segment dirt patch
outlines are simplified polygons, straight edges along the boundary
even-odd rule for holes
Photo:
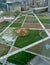
[[[48,30],[48,31],[50,35],[50,30]]]
[[[18,22],[22,23],[24,21],[22,20],[18,20],[14,22]]]
[[[3,30],[5,29],[0,29],[0,34]]]
[[[50,29],[50,25],[44,24],[46,25],[44,25],[46,29]]]
[[[42,28],[40,24],[29,24],[25,23],[23,27],[24,28]]]
[[[0,43],[0,56],[6,55],[8,52],[10,47],[9,47],[5,45]]]
[[[15,50],[19,50],[17,48],[13,47],[11,51],[12,52],[17,51]]]
[[[0,53],[6,50],[6,49],[4,45],[0,44]]]

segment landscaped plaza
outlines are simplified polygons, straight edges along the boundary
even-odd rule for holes
[[[1,59],[2,57],[3,56],[7,54],[14,53],[16,50],[16,52],[21,49],[28,46],[31,46],[31,48],[30,49],[28,48],[29,49],[25,48],[28,50],[21,52],[20,52],[14,55],[10,56],[7,60],[7,62],[14,63],[12,64],[24,65],[22,64],[26,65],[29,61],[35,57],[35,56],[36,55],[38,54],[42,55],[46,56],[46,54],[39,52],[41,51],[42,48],[41,47],[43,44],[44,43],[40,43],[40,47],[41,49],[38,49],[39,47],[34,47],[35,44],[36,46],[36,43],[46,38],[48,38],[48,36],[46,32],[46,30],[44,30],[44,29],[38,21],[34,14],[32,15],[24,14],[26,15],[20,15],[20,17],[12,23],[11,21],[10,25],[11,24],[6,30],[6,28],[5,26],[5,31],[3,30],[5,32],[0,35],[0,44],[1,42],[0,46],[2,47],[0,47],[0,51],[2,51],[0,54]],[[47,15],[45,14],[41,13],[43,14],[37,14],[37,15],[41,22],[44,26],[46,25],[50,25],[48,24],[49,22],[50,21],[46,22],[48,21],[44,22],[43,23],[43,16],[45,16]],[[21,59],[25,58],[25,61],[21,60]],[[37,54],[34,55],[34,51],[36,53],[37,53]],[[32,51],[32,47],[33,47],[33,51]],[[44,17],[44,18],[45,19],[47,18]],[[49,30],[49,28],[46,29]],[[36,52],[36,48],[37,50],[37,52]],[[45,51],[46,50],[42,51],[45,52]],[[32,55],[31,52],[32,52],[33,53]],[[16,60],[15,61],[15,62],[12,61]],[[3,49],[1,49],[2,48],[3,46]],[[34,45],[32,46],[30,45]],[[19,56],[19,60],[18,58]],[[27,56],[28,55],[30,56]]]
[[[31,60],[34,59],[38,56],[43,57],[49,59],[50,57],[50,52],[49,54],[50,50],[50,13],[44,12],[46,13],[35,13],[37,14],[34,13],[30,14],[32,13],[26,14],[28,13],[24,14],[20,12],[16,12],[12,14],[12,13],[5,12],[7,13],[5,13],[4,11],[3,18],[1,16],[0,21],[0,59],[3,59],[3,60],[0,64],[2,65],[2,63],[5,64],[3,63],[7,64],[6,63],[9,65],[31,65],[29,64],[33,61]],[[4,58],[6,59],[4,61],[3,57]]]
[[[37,15],[46,28],[46,29],[50,29],[50,13],[40,13],[42,14],[37,14]]]
[[[50,0],[0,0],[0,65],[50,65]]]

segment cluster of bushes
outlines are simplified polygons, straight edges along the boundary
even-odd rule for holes
[[[16,11],[14,14],[15,18],[16,17],[20,14],[20,11]]]

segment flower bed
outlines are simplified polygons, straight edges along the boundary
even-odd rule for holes
[[[27,36],[29,32],[28,30],[24,29],[22,29],[19,35],[19,32],[21,30],[14,30],[16,31],[14,32],[20,36]]]

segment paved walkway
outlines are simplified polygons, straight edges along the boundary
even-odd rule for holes
[[[30,65],[50,65],[49,63],[40,57],[36,56],[38,57],[36,57],[32,60],[30,61]]]
[[[49,35],[50,34],[50,30],[48,30]]]
[[[31,47],[44,41],[50,38],[50,37],[46,37],[46,38],[36,42],[29,45],[16,51],[11,53],[10,55],[10,53],[0,58],[0,59],[8,57],[15,54],[24,50]],[[44,29],[47,33],[49,35],[48,31],[46,30],[39,20],[38,18],[38,20]],[[22,26],[23,28],[23,24],[26,22],[23,22]],[[26,19],[25,18],[25,20],[26,20]],[[21,29],[22,29],[22,28],[21,27]],[[14,43],[13,42],[13,44],[14,44]],[[13,48],[13,45],[12,46]]]
[[[6,27],[7,28],[3,30],[0,34],[0,36],[11,26],[14,22],[15,21],[19,18],[21,17],[19,16],[14,19],[16,20],[13,20],[11,24]]]
[[[38,21],[40,25],[41,25],[43,29],[47,34],[50,38],[50,35],[44,26],[36,15],[34,12],[34,15]]]
[[[17,34],[16,38],[12,44],[10,49],[8,53],[8,54],[11,53],[11,52],[16,40],[17,40],[18,36]],[[24,20],[22,24],[20,29],[19,30],[19,34],[24,24],[27,17],[27,15],[26,15]],[[5,65],[5,64],[7,60],[7,57],[3,64],[4,65]]]
[[[17,65],[9,62],[6,62],[6,65]]]
[[[43,25],[38,18],[37,18],[39,22],[43,28],[43,30],[45,30],[49,37],[46,37],[46,38],[36,42],[29,45],[16,51],[11,53],[10,55],[10,53],[0,58],[1,59],[8,57],[17,53],[22,51],[31,47],[44,41],[50,38],[50,36],[48,35],[50,35]],[[20,30],[21,30],[25,22],[24,21],[23,23]],[[13,44],[11,48],[13,47],[14,43]],[[27,19],[23,20],[25,21]],[[36,14],[35,16],[37,17]],[[16,37],[16,39],[17,39],[17,38]],[[11,49],[10,50],[11,52]]]

